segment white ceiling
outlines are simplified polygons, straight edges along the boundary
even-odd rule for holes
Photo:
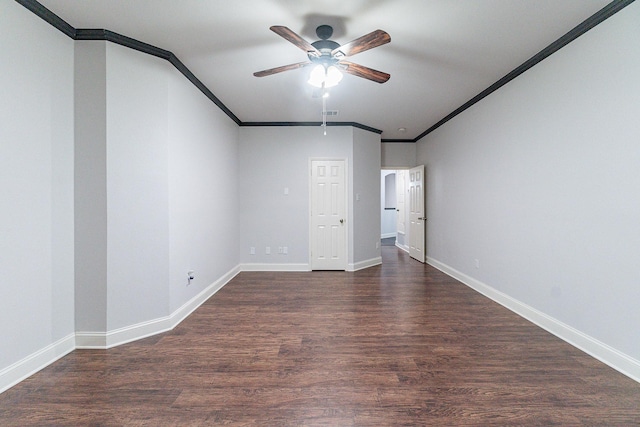
[[[384,139],[413,139],[443,118],[609,3],[610,0],[322,0],[41,0],[43,5],[77,29],[97,28],[110,30],[172,52],[243,122],[315,122],[321,120],[321,99],[312,98],[312,87],[306,83],[309,69],[300,69],[262,78],[255,78],[252,72],[306,60],[305,53],[268,29],[273,25],[285,25],[311,42],[316,40],[315,27],[320,24],[331,24],[335,30],[332,39],[342,44],[379,28],[390,33],[391,43],[348,58],[353,62],[389,73],[392,79],[382,85],[348,74],[332,91],[326,108],[340,111],[335,121],[354,122],[382,130]]]

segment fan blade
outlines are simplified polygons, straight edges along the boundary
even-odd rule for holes
[[[373,81],[379,83],[383,83],[389,80],[390,74],[379,71],[374,69],[350,62],[346,61],[340,61],[339,63],[347,68],[341,68],[344,72]]]
[[[287,27],[283,26],[271,26],[270,29],[271,30],[293,44],[304,51],[308,54],[318,57],[322,54],[313,46],[308,42]]]
[[[279,73],[304,67],[312,63],[309,61],[303,61],[305,62],[296,63],[278,67],[264,70],[256,72],[252,74],[257,77],[262,77],[271,75]]]
[[[377,30],[358,38],[335,49],[330,54],[339,58],[348,56],[352,56],[370,49],[389,43],[391,39],[389,34],[382,30]]]

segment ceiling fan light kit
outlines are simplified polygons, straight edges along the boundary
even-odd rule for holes
[[[345,58],[388,43],[391,41],[389,34],[382,30],[376,30],[343,45],[329,39],[333,33],[333,28],[328,25],[321,25],[316,28],[316,33],[320,40],[310,43],[285,26],[271,26],[271,30],[307,53],[308,61],[268,69],[253,73],[257,77],[263,77],[308,66],[315,65],[310,76],[309,83],[317,87],[321,87],[324,81],[324,88],[337,85],[342,78],[342,72],[383,84],[390,78],[389,74],[344,60]]]
[[[323,64],[318,64],[312,69],[308,83],[313,86],[319,88],[330,88],[335,86],[343,79],[343,75],[337,67],[333,65],[327,66]]]
[[[328,39],[333,35],[333,28],[328,25],[321,25],[316,28],[316,34],[320,40],[310,43],[285,26],[273,26],[269,29],[304,51],[308,57],[307,61],[264,70],[253,73],[257,77],[262,77],[309,66],[314,65],[307,83],[322,90],[322,125],[325,136],[327,127],[326,116],[326,99],[328,95],[326,89],[336,86],[343,79],[343,72],[379,83],[384,83],[390,78],[389,74],[350,62],[343,59],[390,42],[389,34],[381,30],[377,30],[356,39],[344,45]]]

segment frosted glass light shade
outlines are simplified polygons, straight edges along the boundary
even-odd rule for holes
[[[325,86],[326,88],[335,86],[336,85],[341,81],[343,77],[342,73],[338,70],[338,68],[334,66],[330,66],[327,70],[325,82]]]
[[[322,87],[322,83],[324,82],[325,76],[325,69],[323,65],[316,65],[312,70],[309,78],[308,83],[316,87]]]
[[[325,65],[319,64],[314,67],[311,72],[309,78],[308,83],[315,87],[320,88],[324,86],[326,88],[332,87],[338,84],[342,80],[343,76],[339,69],[332,65],[325,69]]]

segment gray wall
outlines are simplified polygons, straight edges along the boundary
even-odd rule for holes
[[[73,103],[73,82],[74,60],[73,41],[43,22],[16,2],[0,2],[0,150],[0,349],[0,387],[17,379],[5,377],[2,369],[36,352],[49,348],[48,356],[55,357],[56,351],[50,347],[64,338],[72,337],[66,349],[72,348],[74,327],[74,256]]]
[[[640,51],[640,4],[634,3],[421,140],[417,148],[419,162],[426,165],[427,176],[428,256],[431,261],[485,285],[509,298],[567,326],[567,330],[602,348],[608,346],[624,360],[625,355],[635,359],[629,363],[639,378],[640,343],[638,332],[640,328],[640,270],[637,263],[640,250]]]
[[[381,143],[381,161],[382,167],[389,168],[401,168],[401,169],[413,167],[418,165],[416,157],[416,151],[417,147],[415,143]]]
[[[186,302],[236,267],[239,262],[238,241],[241,230],[239,226],[238,148],[239,134],[238,126],[196,88],[175,70],[171,69],[169,81],[168,124],[168,179],[169,257],[170,312],[174,312]],[[190,286],[186,286],[187,270],[194,270],[195,277]]]
[[[356,264],[380,256],[374,244],[379,238],[379,221],[367,219],[371,212],[378,213],[379,199],[380,137],[376,134],[347,127],[329,127],[325,137],[320,127],[241,127],[240,132],[239,172],[240,202],[239,217],[242,231],[239,239],[240,262],[253,268],[296,269],[305,270],[309,268],[309,158],[347,159],[349,200],[348,259],[349,268],[357,268]],[[288,246],[288,255],[278,254],[276,249],[281,246]],[[256,255],[250,255],[250,247],[256,247]],[[271,247],[271,256],[264,253],[267,246]],[[368,182],[372,170],[376,178]],[[373,211],[367,211],[373,202],[375,207]],[[356,203],[356,191],[360,196],[360,201]],[[371,222],[376,224],[373,231]]]
[[[236,178],[238,127],[166,61],[109,42],[78,42],[76,49],[76,124],[76,143],[86,156],[76,156],[76,179],[87,192],[76,191],[77,217],[89,219],[77,235],[76,285],[77,331],[83,333],[102,333],[166,317],[236,266],[238,229],[236,215],[238,203]],[[195,270],[195,278],[188,286],[187,273]]]
[[[353,262],[356,267],[373,263],[381,257],[380,240],[381,219],[379,214],[380,200],[380,189],[379,182],[381,163],[381,154],[380,135],[355,128],[353,128],[353,206],[354,218],[352,223],[353,227]]]
[[[0,253],[0,391],[75,348],[77,336],[83,332],[105,334],[136,323],[165,318],[237,268],[238,211],[237,165],[238,127],[166,61],[104,42],[75,42],[15,2],[1,2],[0,7],[1,96],[0,101],[0,219],[1,229]],[[186,269],[196,270],[196,277],[187,288]]]
[[[169,315],[169,259],[168,168],[168,83],[172,66],[164,60],[107,42],[107,112],[106,117],[107,145],[106,149],[107,163],[107,325],[108,331]]]
[[[92,42],[82,41],[75,44],[74,92],[75,132],[74,137],[71,141],[75,147],[74,175],[75,185],[74,201],[75,205],[75,325],[78,331],[107,331],[107,210],[106,107],[106,42]]]

